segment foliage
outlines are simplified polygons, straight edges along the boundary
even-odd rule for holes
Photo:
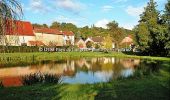
[[[111,36],[109,35],[105,37],[104,42],[104,48],[107,49],[112,49],[112,40],[113,40]]]
[[[46,24],[41,24],[43,25],[39,24],[36,23],[31,25],[35,28],[48,28],[48,25]]]
[[[92,48],[93,47],[93,43],[90,41],[89,40],[86,44],[87,49],[88,48]]]
[[[118,23],[115,21],[113,21],[109,23],[108,22],[107,26],[109,30],[110,31],[108,31],[110,35],[114,40],[116,43],[117,48],[119,48],[119,45],[122,39],[126,36],[126,31],[125,33],[124,29],[119,28]],[[123,33],[123,31],[124,31],[124,32]]]
[[[158,10],[156,10],[157,5],[155,4],[157,3],[153,1],[155,0],[150,0],[145,8],[145,10],[142,15],[141,13],[139,24],[135,30],[136,30],[136,38],[138,45],[139,43],[140,49],[143,53],[143,54],[159,56],[168,56],[168,52],[169,48],[165,48],[168,46],[166,46],[169,41],[169,37],[168,36],[169,31],[165,26],[167,25],[162,25],[164,24],[160,23],[160,14]]]
[[[11,26],[11,23],[14,27],[16,23],[15,24],[15,20],[21,19],[23,14],[21,4],[16,0],[0,0],[0,35],[2,35],[2,37],[0,41],[1,42],[3,43],[1,44],[5,44],[7,43],[6,38],[6,28],[9,24],[9,22]]]
[[[39,84],[42,83],[40,84],[47,83],[60,83],[60,76],[51,74],[44,74],[40,72],[39,72],[32,74],[23,76],[22,79],[23,86],[24,85],[28,85]]]

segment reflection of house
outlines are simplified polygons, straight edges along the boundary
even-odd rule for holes
[[[62,32],[64,41],[64,45],[74,45],[74,33],[71,31],[64,31]]]
[[[36,41],[40,41],[44,43],[45,45],[50,46],[63,46],[63,35],[61,31],[60,33],[60,31],[56,29],[44,28],[35,28],[34,31],[36,39]]]
[[[6,34],[4,39],[1,35],[0,38],[0,45],[4,45],[15,46],[28,45],[29,47],[28,41],[33,41],[35,40],[35,36],[34,35],[32,26],[30,22],[20,21],[10,21],[9,20],[8,25],[6,28]]]

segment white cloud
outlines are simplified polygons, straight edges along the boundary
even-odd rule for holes
[[[96,28],[97,27],[107,28],[107,24],[109,23],[109,20],[105,19],[104,19],[97,21],[95,24]]]
[[[51,9],[47,6],[43,4],[42,0],[31,0],[29,5],[30,6],[26,8],[26,10],[30,10],[36,13],[44,13],[50,10]]]
[[[144,10],[144,6],[138,7],[128,6],[126,9],[126,11],[129,15],[134,16],[139,16],[141,13],[142,15],[142,13]]]
[[[129,0],[113,0],[114,3],[126,2]]]
[[[57,6],[61,8],[69,11],[76,12],[76,13],[85,8],[85,5],[81,3],[77,2],[73,0],[56,0]]]
[[[130,29],[130,30],[134,28],[134,25],[135,27],[138,23],[138,21],[134,21],[132,22],[120,23],[119,26],[125,28],[126,29]]]
[[[113,9],[115,7],[112,6],[106,5],[102,7],[102,10],[105,11],[109,11]]]
[[[74,20],[64,16],[60,15],[57,17],[57,21],[62,22],[60,23],[64,22],[69,23],[77,24],[77,21]]]

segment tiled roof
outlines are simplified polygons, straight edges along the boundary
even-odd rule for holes
[[[73,36],[75,34],[71,31],[63,31],[62,33],[65,35],[69,36]]]
[[[35,28],[34,31],[36,33],[41,33],[54,34],[62,35],[62,32],[56,29],[44,28]]]
[[[34,36],[33,29],[33,28],[30,22],[23,21],[13,20],[15,21],[10,20],[8,21],[7,22],[6,31],[6,35],[14,35],[29,36]]]
[[[102,37],[92,37],[91,39],[95,42],[103,42],[104,38]]]

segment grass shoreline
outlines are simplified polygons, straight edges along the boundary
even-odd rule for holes
[[[144,59],[157,60],[166,61],[170,61],[170,58],[166,57],[159,57],[145,56],[129,55],[119,52],[112,52],[108,53],[100,52],[48,52],[33,52],[31,53],[0,53],[0,66],[3,67],[15,66],[19,65],[23,66],[31,64],[35,64],[39,63],[43,61],[53,61],[69,59],[75,59],[89,57],[110,57],[127,58]]]
[[[46,58],[47,60],[50,59],[51,56],[51,60],[54,59],[55,61],[56,57],[67,57],[65,58],[70,57],[121,57],[136,58],[146,59],[161,60],[170,60],[170,57],[162,57],[148,56],[144,56],[132,55],[128,55],[121,52],[112,52],[108,53],[98,52],[48,52],[50,53],[46,52],[34,52],[30,53],[0,53],[0,58],[5,58],[9,57],[13,58],[18,57],[25,57],[23,56],[31,57],[33,56],[37,58],[34,60],[39,59],[41,60],[43,56],[45,61]]]

